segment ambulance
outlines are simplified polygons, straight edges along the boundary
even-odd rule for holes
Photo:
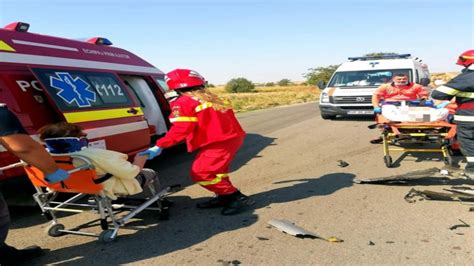
[[[388,55],[374,56],[352,57],[348,58],[349,61],[340,65],[332,76],[327,85],[322,82],[318,82],[318,86],[322,91],[320,95],[319,106],[322,119],[333,119],[337,116],[374,115],[371,98],[376,89],[381,85],[391,81],[392,75],[402,73],[407,75],[410,82],[418,83],[424,86],[428,85],[430,81],[430,74],[427,65],[422,62],[419,58],[414,58],[409,54],[386,54]]]
[[[116,47],[106,38],[96,37],[81,41],[30,33],[28,23],[17,22],[0,29],[0,103],[5,103],[10,110],[15,113],[29,134],[38,141],[37,131],[46,124],[66,121],[81,126],[87,134],[90,147],[108,149],[124,153],[131,156],[149,147],[151,138],[158,138],[168,131],[170,124],[168,118],[170,107],[164,95],[167,90],[164,73],[149,63],[132,53]],[[0,167],[5,167],[20,160],[0,146]],[[0,180],[23,175],[22,167],[0,171]]]

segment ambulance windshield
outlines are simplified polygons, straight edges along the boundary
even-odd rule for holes
[[[413,81],[412,75],[412,71],[409,69],[391,69],[389,70],[372,70],[354,71],[350,71],[336,72],[330,82],[328,86],[331,87],[377,87],[385,83],[390,82],[393,75],[401,73],[408,75],[410,81]]]

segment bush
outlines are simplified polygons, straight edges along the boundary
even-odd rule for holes
[[[250,81],[244,78],[235,78],[226,83],[225,90],[230,93],[247,92],[253,92],[255,89],[255,85]]]
[[[281,86],[289,86],[291,83],[290,79],[283,79],[279,81],[278,80],[278,85]]]
[[[271,87],[275,86],[275,83],[273,82],[269,82],[264,85],[267,87]]]

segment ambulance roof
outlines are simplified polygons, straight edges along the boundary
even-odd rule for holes
[[[126,73],[130,72],[154,74],[164,74],[163,72],[134,54],[122,49],[114,47],[94,44],[83,41],[74,40],[25,32],[20,32],[4,29],[0,29],[0,64],[8,63],[32,66],[46,66],[67,67],[108,70],[113,70]]]
[[[409,58],[405,59],[391,59],[369,60],[361,60],[346,62],[341,65],[336,71],[353,71],[368,70],[391,69],[410,69],[414,68],[415,64],[420,62],[414,60],[414,59]]]

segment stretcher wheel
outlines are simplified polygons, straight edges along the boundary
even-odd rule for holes
[[[47,229],[47,234],[52,237],[57,237],[62,235],[64,233],[60,231],[65,229],[65,226],[62,224],[51,224]]]
[[[385,156],[384,157],[384,162],[387,168],[391,168],[393,162],[392,161],[392,157],[388,155],[387,155]]]
[[[115,239],[117,235],[115,234],[114,236],[114,230],[112,229],[108,229],[103,231],[102,231],[99,236],[99,241],[105,243],[109,243],[115,240]]]
[[[445,165],[452,166],[454,165],[454,162],[451,152],[449,152],[445,155],[447,156],[443,158]]]

